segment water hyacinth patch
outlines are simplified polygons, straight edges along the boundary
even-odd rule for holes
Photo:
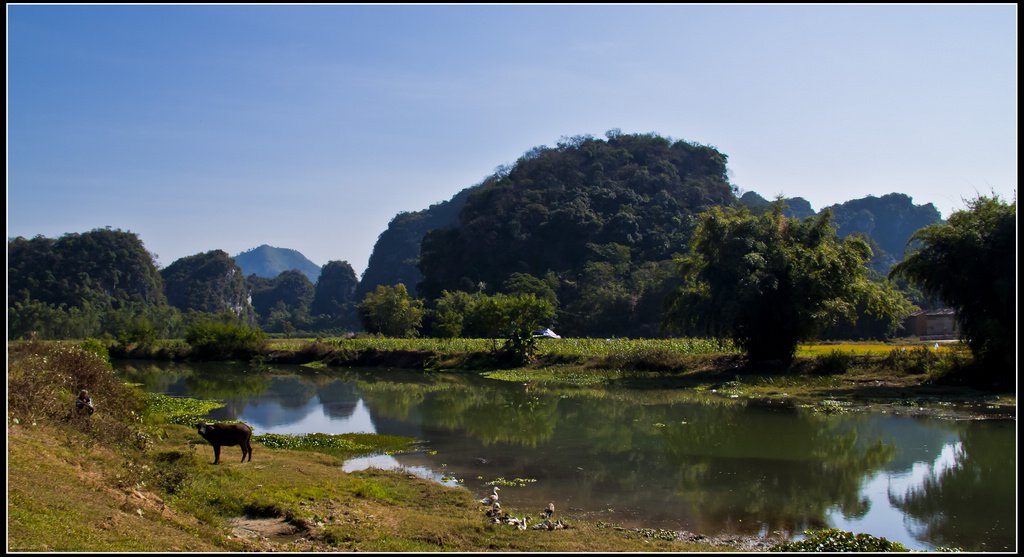
[[[336,434],[314,433],[303,435],[287,435],[270,433],[254,436],[253,440],[268,448],[316,452],[343,458],[348,458],[373,454],[395,454],[409,450],[409,445],[415,441],[414,439],[396,436],[369,434]]]
[[[255,440],[266,447],[276,449],[303,450],[339,450],[343,451],[368,450],[369,446],[356,444],[350,440],[340,436],[320,433],[314,433],[298,436],[268,433],[256,436]]]
[[[850,402],[827,399],[821,401],[817,404],[812,406],[813,412],[830,415],[835,414],[844,414],[850,411]]]
[[[807,537],[803,540],[782,543],[771,548],[772,552],[785,552],[800,551],[823,552],[909,552],[902,544],[866,534],[857,534],[832,528],[818,531],[808,530],[803,533]]]
[[[152,393],[145,393],[145,399],[151,413],[163,415],[168,423],[191,426],[199,421],[203,421],[202,417],[208,414],[211,410],[225,406],[224,402],[180,397],[173,397]]]
[[[492,486],[515,486],[524,487],[528,483],[533,483],[537,481],[536,479],[526,478],[517,478],[510,480],[508,480],[503,477],[500,477],[485,483],[485,485]]]

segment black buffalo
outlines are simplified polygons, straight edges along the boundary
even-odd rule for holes
[[[240,446],[242,451],[242,462],[246,462],[246,454],[251,463],[252,449],[251,445],[252,429],[244,423],[198,423],[196,426],[199,434],[213,446],[215,457],[214,465],[219,463],[221,446]]]

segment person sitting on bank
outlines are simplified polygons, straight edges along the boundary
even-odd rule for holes
[[[75,402],[75,407],[77,411],[87,411],[90,416],[94,411],[95,410],[92,402],[87,390],[82,390]]]

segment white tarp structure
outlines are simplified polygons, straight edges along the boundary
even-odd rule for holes
[[[545,337],[549,338],[560,339],[561,337],[555,333],[555,332],[548,328],[544,328],[534,333],[534,337]]]

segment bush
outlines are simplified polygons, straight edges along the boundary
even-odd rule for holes
[[[115,376],[109,364],[94,351],[75,344],[33,341],[25,344],[10,355],[8,369],[8,416],[15,423],[33,423],[41,420],[67,422],[94,440],[106,443],[122,443],[130,441],[134,432],[133,426],[141,419],[142,401],[138,392],[125,384]],[[74,413],[74,401],[82,389],[88,390],[96,408],[95,414],[91,415]]]
[[[265,340],[263,332],[259,329],[252,329],[243,326],[206,321],[193,324],[186,333],[185,340],[192,348],[194,356],[201,359],[238,359],[247,360],[264,349]]]
[[[158,331],[151,326],[148,321],[143,320],[133,325],[129,330],[121,330],[118,335],[118,341],[124,345],[136,344],[140,346],[150,346],[155,342],[158,336]]]
[[[836,375],[845,373],[849,370],[854,360],[854,356],[840,350],[833,350],[826,354],[815,357],[814,368],[817,373],[824,375]]]
[[[80,347],[84,349],[92,352],[98,355],[103,359],[105,363],[110,364],[110,358],[109,351],[106,345],[95,339],[88,338],[80,343]]]
[[[319,361],[327,357],[332,351],[331,347],[321,339],[318,338],[312,341],[308,341],[302,344],[298,351],[299,360],[304,363]]]

